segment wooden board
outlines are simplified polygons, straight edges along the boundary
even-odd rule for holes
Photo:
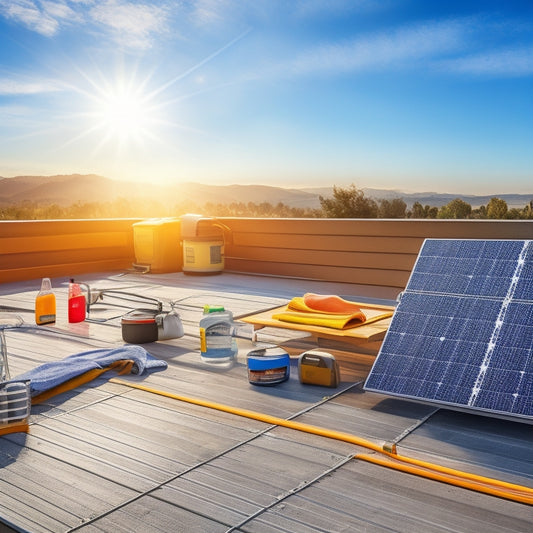
[[[273,315],[286,311],[287,307],[286,305],[251,315],[238,318],[240,320],[254,325],[254,329],[260,329],[264,327],[271,327],[301,331],[306,332],[316,338],[339,340],[350,343],[355,344],[383,339],[388,328],[395,308],[391,306],[375,305],[355,302],[370,320],[379,315],[386,314],[391,314],[387,317],[373,322],[363,323],[354,327],[342,330],[321,326],[293,323],[274,319]]]

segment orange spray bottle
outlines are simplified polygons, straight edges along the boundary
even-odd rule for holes
[[[49,278],[43,278],[40,291],[37,295],[35,302],[35,320],[37,325],[42,325],[56,322],[56,299],[51,287],[51,282]]]

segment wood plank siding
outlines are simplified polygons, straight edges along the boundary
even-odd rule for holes
[[[231,241],[226,245],[226,266],[228,270],[236,271],[389,287],[404,288],[422,244],[425,238],[511,239],[533,239],[533,221],[443,220],[324,219],[323,219],[225,219],[224,223],[232,229]]]
[[[333,219],[289,219],[223,218],[222,222],[230,229],[226,236],[225,257],[225,268],[230,271],[398,288],[404,289],[424,238],[517,239],[533,239],[533,221]],[[114,219],[109,220],[21,221],[0,222],[0,282],[29,280],[45,276],[53,277],[90,272],[128,269],[135,261],[134,240],[132,224],[139,219]],[[206,225],[199,225],[199,235],[204,231]]]
[[[119,270],[130,267],[134,259],[134,249],[132,223],[138,220],[124,219],[100,220],[61,220],[39,221],[0,221],[0,282],[20,281],[44,277],[57,277],[99,271]]]

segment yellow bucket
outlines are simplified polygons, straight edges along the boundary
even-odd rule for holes
[[[136,263],[134,263],[134,267],[141,267],[154,273],[177,272],[181,270],[180,236],[180,229],[181,223],[179,219],[175,218],[162,218],[160,219],[151,219],[133,224],[134,240],[134,247]]]
[[[212,273],[221,272],[224,268],[224,241],[222,237],[212,236],[207,236],[203,237],[196,237],[183,240],[183,273]]]
[[[182,269],[184,273],[220,273],[224,268],[224,253],[225,233],[227,233],[228,228],[215,219],[196,214],[187,214],[180,217],[181,223],[181,233],[183,254],[183,264]]]

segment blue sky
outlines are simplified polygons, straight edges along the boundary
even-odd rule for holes
[[[112,178],[154,182],[251,183],[290,187],[345,185],[417,191],[484,194],[533,193],[533,1],[322,0],[181,0],[0,0],[0,176],[96,173]]]

